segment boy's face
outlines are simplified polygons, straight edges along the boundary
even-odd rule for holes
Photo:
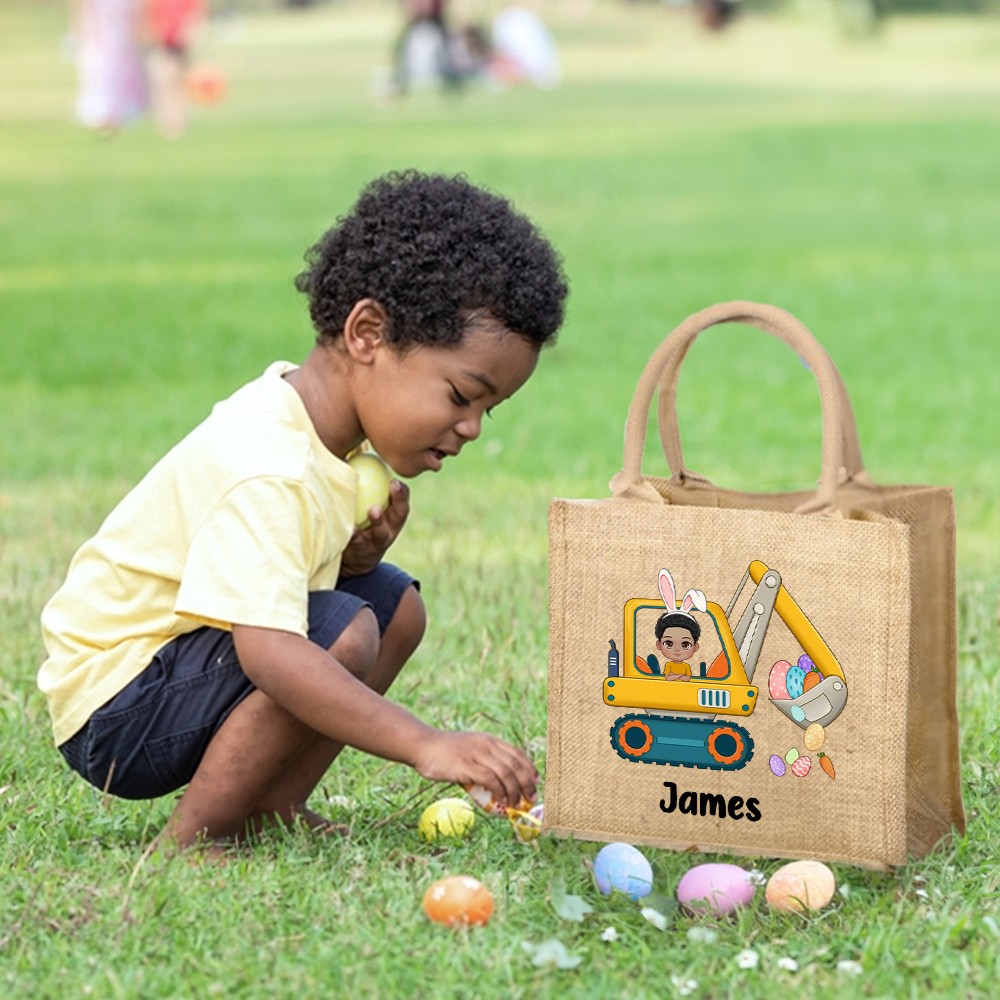
[[[694,641],[692,633],[687,629],[680,627],[666,628],[661,638],[656,644],[657,649],[669,660],[675,662],[687,661],[699,649],[699,644]]]
[[[365,437],[398,475],[409,478],[428,470],[439,471],[445,458],[457,455],[465,444],[479,437],[484,414],[517,391],[531,375],[537,363],[538,352],[533,344],[491,322],[471,326],[461,342],[455,347],[416,346],[401,354],[384,344],[368,374],[365,391],[356,395],[355,406]]]

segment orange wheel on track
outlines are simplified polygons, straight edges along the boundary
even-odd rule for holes
[[[727,765],[734,763],[741,758],[745,750],[745,743],[738,731],[730,727],[723,726],[715,729],[708,737],[707,748],[710,755],[720,764]]]
[[[622,751],[631,756],[639,757],[645,754],[651,747],[653,743],[653,735],[649,726],[640,720],[632,719],[626,722],[618,732],[617,737],[618,743]],[[641,738],[641,745],[638,745]]]

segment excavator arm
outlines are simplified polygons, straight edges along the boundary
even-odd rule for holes
[[[824,677],[836,676],[845,681],[842,668],[826,643],[785,587],[781,584],[779,575],[773,606],[775,611]],[[774,573],[762,561],[754,560],[748,568],[748,575],[758,586],[763,582],[766,587],[768,574]],[[751,668],[747,666],[747,672],[751,675]]]
[[[752,677],[773,609],[811,660],[823,678],[819,683],[795,698],[771,698],[771,703],[788,718],[803,729],[814,723],[826,726],[833,722],[843,710],[848,695],[846,679],[839,662],[812,623],[782,583],[780,575],[758,560],[753,560],[730,605],[727,617],[731,612],[748,578],[758,585],[734,633],[734,639],[751,660],[745,662],[748,676]]]

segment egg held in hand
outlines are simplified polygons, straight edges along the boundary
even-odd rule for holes
[[[358,479],[354,520],[355,526],[363,529],[369,526],[369,509],[374,506],[383,508],[387,505],[390,495],[391,471],[382,459],[373,452],[361,452],[348,459],[348,465],[356,472]]]
[[[509,809],[513,809],[518,812],[529,812],[534,804],[534,799],[530,800],[523,798],[516,804],[507,805],[496,798],[490,790],[481,784],[470,783],[463,786],[476,804],[485,812],[492,815],[501,816],[507,815]]]

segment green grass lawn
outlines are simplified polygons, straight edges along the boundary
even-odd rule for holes
[[[1000,578],[1000,392],[996,372],[1000,306],[1000,30],[995,19],[891,19],[880,39],[850,42],[820,5],[783,18],[745,17],[720,37],[700,34],[686,9],[623,2],[544,4],[562,51],[565,81],[555,90],[470,91],[454,101],[430,92],[384,107],[371,98],[395,28],[394,5],[343,1],[292,15],[267,9],[212,24],[197,54],[226,68],[232,90],[223,105],[197,109],[184,140],[165,144],[145,121],[106,141],[72,125],[73,67],[60,52],[64,4],[9,0],[0,7],[0,708],[0,982],[12,997],[400,997],[673,997],[708,997],[993,996],[1000,974],[997,613]],[[801,317],[834,356],[854,400],[868,470],[878,482],[933,482],[954,486],[959,520],[960,684],[967,834],[890,875],[836,867],[842,891],[820,916],[791,919],[757,905],[718,927],[678,915],[660,932],[629,901],[599,897],[587,871],[597,845],[544,838],[533,848],[517,844],[504,823],[481,820],[465,842],[429,848],[416,835],[421,808],[446,792],[402,768],[348,751],[323,783],[317,806],[354,828],[346,842],[275,833],[222,870],[142,854],[172,804],[108,801],[71,775],[54,752],[34,674],[42,656],[36,618],[73,552],[144,469],[224,396],[278,357],[302,358],[312,342],[305,311],[291,285],[305,249],[377,172],[406,166],[457,173],[505,193],[540,224],[562,251],[573,294],[562,338],[518,397],[500,409],[477,446],[444,475],[413,482],[414,514],[393,555],[423,578],[432,629],[393,695],[435,725],[491,729],[530,748],[544,771],[547,638],[545,507],[552,496],[603,496],[620,464],[624,419],[639,370],[662,337],[686,315],[715,301],[744,298],[779,304]],[[809,486],[819,474],[819,414],[814,383],[795,358],[765,335],[739,329],[710,334],[692,352],[681,379],[681,422],[689,465],[723,485],[759,489]],[[419,907],[425,886],[447,872],[474,873],[494,891],[498,911],[487,928],[453,934],[427,923]],[[657,890],[669,896],[696,857],[650,850]],[[535,965],[521,943],[557,940],[581,962],[570,970]],[[560,883],[596,909],[581,923],[560,918],[549,899]],[[651,444],[646,471],[666,471]],[[739,967],[745,948],[758,954],[756,968]]]

